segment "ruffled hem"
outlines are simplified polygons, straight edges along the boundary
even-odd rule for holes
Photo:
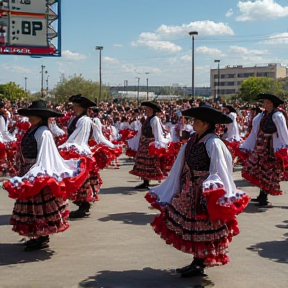
[[[65,210],[65,211],[61,213],[61,220],[57,221],[58,222],[53,224],[46,222],[48,221],[35,221],[30,223],[26,223],[20,222],[12,218],[10,220],[10,224],[13,225],[12,230],[22,236],[32,237],[36,237],[49,235],[57,233],[63,232],[68,229],[70,225],[69,225],[67,221],[69,216],[69,210]]]
[[[122,129],[124,130],[120,130],[119,133],[121,136],[121,140],[125,141],[134,137],[137,133],[137,131],[126,129]]]
[[[113,160],[114,160],[122,154],[122,147],[118,147],[113,149],[103,144],[97,144],[96,147],[92,148],[93,156],[95,158],[96,162],[96,165],[100,168],[98,169],[103,169],[110,165]]]
[[[161,157],[165,157],[167,153],[167,150],[166,149],[162,147],[163,148],[156,148],[154,142],[150,142],[152,143],[149,143],[149,146],[148,151],[149,155]]]
[[[282,181],[288,181],[288,148],[281,148],[281,149],[275,152],[275,157],[281,160],[283,169],[283,172]]]
[[[143,179],[152,180],[162,180],[166,178],[167,176],[167,174],[164,175],[164,174],[156,176],[151,176],[151,174],[135,170],[132,170],[128,172],[131,174],[137,176]]]
[[[268,187],[264,185],[259,181],[260,180],[255,178],[246,171],[242,171],[242,177],[248,181],[252,184],[257,186],[265,191],[269,193],[269,195],[276,196],[281,195],[283,194],[281,190],[276,190],[270,187]]]
[[[133,159],[136,155],[137,151],[134,150],[130,148],[127,148],[126,153],[125,151],[126,156],[131,157],[133,157]]]
[[[227,238],[217,241],[213,242],[199,242],[183,240],[182,238],[167,228],[165,223],[166,215],[165,204],[163,203],[157,202],[157,196],[153,193],[150,192],[145,195],[145,199],[151,204],[151,206],[159,210],[161,214],[156,216],[151,224],[156,234],[160,235],[161,239],[165,240],[166,244],[171,245],[178,250],[187,253],[200,255],[203,250],[203,257],[205,265],[209,267],[216,266],[224,265],[228,263],[229,259],[225,251],[228,246],[228,243],[232,241],[232,235],[235,237],[236,227],[238,227],[238,223],[236,219],[227,223],[226,224],[229,230],[230,234]],[[211,251],[215,250],[215,242],[217,242],[217,247],[223,247],[223,254],[218,254],[214,251],[207,255],[207,250]]]
[[[244,150],[239,148],[242,142],[238,141],[234,141],[230,142],[226,140],[223,140],[223,141],[226,145],[229,151],[231,152],[233,160],[237,157],[238,157],[237,161],[239,164],[244,163],[247,161],[250,155],[250,152]]]
[[[231,225],[236,221],[235,217],[243,211],[249,203],[251,198],[246,194],[242,191],[236,192],[235,197],[229,198],[223,197],[226,192],[223,188],[216,189],[204,189],[203,194],[206,198],[207,208],[209,215],[210,220],[213,221],[220,220],[226,223],[231,223],[229,224],[233,229],[233,236],[239,234],[239,227],[235,225]]]
[[[47,186],[51,189],[52,194],[57,198],[62,198],[65,200],[69,198],[74,193],[79,189],[89,174],[89,173],[92,168],[93,162],[88,160],[90,158],[81,157],[79,164],[77,175],[71,177],[67,177],[65,173],[59,176],[56,175],[50,176],[44,173],[38,173],[36,177],[30,176],[27,178],[24,177],[20,178],[13,178],[4,182],[2,187],[7,190],[10,198],[21,200],[24,200],[35,195],[39,194],[42,189]]]
[[[63,135],[55,137],[56,146],[58,147],[59,146],[63,144],[67,141],[68,137],[66,135]]]

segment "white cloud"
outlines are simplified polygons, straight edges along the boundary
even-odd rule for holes
[[[204,20],[206,21],[199,21],[191,22],[188,24],[183,24],[180,26],[173,26],[161,25],[156,31],[156,32],[161,38],[185,36],[191,31],[197,31],[199,35],[234,35],[234,34],[233,30],[227,25],[222,22],[216,23],[212,21],[208,20]]]
[[[216,56],[224,56],[224,54],[222,54],[221,50],[214,48],[210,48],[205,46],[201,46],[196,49],[196,52],[200,53],[205,54]]]
[[[236,46],[230,46],[228,50],[228,58],[229,56],[232,62],[232,59],[237,60],[238,63],[249,63],[250,66],[251,64],[252,63],[259,63],[268,62],[266,61],[265,60],[265,56],[266,58],[268,54],[268,50],[262,50],[248,49],[244,47]]]
[[[140,34],[138,40],[131,43],[131,46],[145,46],[151,49],[169,52],[173,53],[181,51],[182,49],[180,46],[170,42],[174,39],[178,39],[188,35],[189,31],[196,31],[202,35],[234,35],[233,31],[228,25],[221,22],[217,23],[207,20],[205,21],[200,21],[192,22],[188,24],[183,24],[180,26],[172,26],[162,25],[154,32],[144,32]]]
[[[121,44],[115,44],[112,46],[117,47],[123,47],[123,45]]]
[[[269,44],[273,45],[278,44],[288,44],[288,34],[287,32],[285,33],[276,34],[271,36],[270,36],[268,40],[261,42],[264,44]]]
[[[140,39],[138,39],[137,42],[132,42],[131,45],[134,46],[146,46],[151,49],[156,50],[164,51],[169,52],[177,52],[182,50],[182,49],[179,45],[175,45],[174,43],[166,41],[153,41],[151,40],[147,41]]]
[[[113,63],[119,63],[119,61],[117,59],[109,57],[104,57],[103,60],[104,62]]]
[[[268,50],[254,50],[252,49],[250,50],[244,47],[236,46],[230,46],[229,48],[229,52],[241,54],[239,55],[252,55],[250,56],[257,55],[262,55],[267,54]]]
[[[234,10],[230,9],[226,12],[225,16],[227,17],[231,17],[233,15],[233,11]]]
[[[259,20],[274,19],[288,16],[288,6],[284,7],[283,7],[277,3],[273,0],[257,0],[255,1],[241,1],[236,5],[239,7],[241,14],[240,16],[236,17],[237,22],[238,21],[248,21]]]
[[[5,63],[1,65],[2,69],[13,73],[30,73],[33,71],[30,69],[28,69],[20,66],[8,64],[6,63]]]
[[[62,55],[64,59],[76,61],[78,60],[82,60],[87,58],[87,56],[79,54],[80,53],[74,53],[68,50],[64,50],[63,52],[62,50]]]

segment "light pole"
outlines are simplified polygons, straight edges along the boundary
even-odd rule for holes
[[[199,34],[198,33],[197,31],[192,31],[188,33],[190,34],[188,35],[192,36],[192,92],[191,94],[193,102],[194,100],[194,94],[195,90],[194,85],[194,36]]]
[[[101,99],[101,88],[102,84],[101,69],[101,51],[103,50],[103,46],[96,46],[95,49],[98,50],[99,50],[99,99]],[[95,103],[96,101],[98,106],[98,102],[96,98],[95,99]]]
[[[47,75],[46,82],[46,90],[47,92],[46,92],[48,96],[48,90],[49,90],[48,85],[48,79],[50,75]]]
[[[218,63],[218,78],[217,89],[217,93],[215,93],[214,101],[216,104],[217,100],[218,96],[219,98],[220,86],[220,60],[214,60],[214,63]],[[215,81],[214,82],[215,84]],[[216,92],[216,89],[215,90]]]
[[[25,80],[24,85],[24,89],[26,93],[27,90],[27,81],[28,77],[24,77],[24,82]]]
[[[138,80],[138,84],[137,97],[137,105],[139,105],[139,87],[140,77],[134,77]]]
[[[43,74],[45,66],[43,65],[41,65],[41,96],[43,99],[44,96],[43,80],[44,81],[43,79],[44,75]]]
[[[147,89],[147,100],[149,100],[149,90],[148,79],[148,75],[146,79]],[[146,75],[150,74],[150,72],[145,72]]]

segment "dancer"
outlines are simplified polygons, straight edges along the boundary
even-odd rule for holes
[[[28,108],[18,110],[18,113],[23,116],[27,116],[31,125],[22,139],[19,149],[19,156],[21,163],[21,169],[18,177],[14,177],[4,182],[3,186],[9,193],[9,197],[16,200],[10,222],[13,226],[12,230],[23,236],[31,238],[26,244],[25,251],[29,251],[41,249],[49,247],[49,235],[65,231],[69,226],[67,220],[69,213],[65,200],[71,193],[75,192],[81,185],[88,173],[85,167],[81,164],[81,160],[72,160],[66,161],[60,156],[51,133],[48,128],[48,118],[53,117],[60,117],[64,115],[46,108],[46,102],[42,100],[33,101]]]
[[[232,159],[230,153],[224,144],[215,133],[215,124],[228,124],[232,122],[231,118],[210,106],[202,106],[188,109],[182,112],[183,116],[194,118],[193,127],[195,131],[187,143],[183,145],[168,177],[163,183],[158,186],[151,188],[150,192],[145,196],[147,200],[155,208],[160,210],[161,214],[156,216],[151,224],[157,234],[169,244],[173,245],[177,249],[193,255],[193,262],[189,265],[176,270],[183,277],[203,276],[205,267],[228,264],[229,259],[227,254],[228,244],[232,241],[232,237],[239,233],[238,223],[235,216],[245,208],[250,199],[244,192],[237,190],[232,178]]]
[[[260,188],[260,195],[254,200],[258,202],[256,205],[262,208],[269,208],[273,206],[268,200],[268,195],[281,195],[280,181],[287,180],[287,176],[285,172],[286,165],[288,158],[286,151],[288,146],[288,137],[286,113],[282,110],[279,109],[279,105],[283,104],[283,101],[276,96],[268,93],[258,94],[257,100],[263,100],[264,112],[260,113],[253,119],[252,130],[248,137],[240,146],[240,150],[249,152],[242,155],[247,155],[246,160],[248,161],[243,161],[244,165],[242,173],[243,178]]]
[[[98,194],[100,186],[102,182],[95,161],[92,157],[92,152],[90,149],[88,142],[89,138],[92,137],[92,120],[87,115],[87,109],[97,105],[89,99],[79,94],[70,96],[68,101],[72,102],[75,116],[70,119],[67,129],[68,137],[67,141],[63,144],[59,146],[60,154],[66,159],[70,159],[76,157],[86,157],[91,167],[91,170],[85,182],[76,194],[74,194],[70,200],[79,207],[78,210],[71,212],[69,218],[82,218],[88,216],[91,207],[91,203],[98,200]]]
[[[149,155],[149,145],[155,143],[155,148],[161,148],[166,147],[168,142],[163,136],[162,126],[161,125],[160,120],[156,115],[157,112],[161,112],[161,108],[156,102],[152,101],[145,101],[140,104],[144,107],[146,114],[147,118],[145,122],[142,127],[140,140],[138,149],[135,158],[135,164],[133,168],[129,173],[140,177],[143,179],[143,183],[135,187],[137,189],[147,189],[149,186],[149,180],[161,180],[165,178],[165,172],[161,170],[161,165],[160,158],[156,155]]]

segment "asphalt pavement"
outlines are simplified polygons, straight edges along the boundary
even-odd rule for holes
[[[100,173],[103,181],[99,196],[100,200],[94,203],[89,217],[81,219],[70,221],[70,228],[65,232],[53,235],[48,249],[30,252],[23,251],[24,247],[19,241],[21,237],[12,231],[9,222],[14,200],[9,198],[4,190],[0,188],[0,288],[51,288],[76,288],[80,287],[107,288],[193,288],[199,287],[232,288],[288,288],[288,188],[287,183],[280,183],[284,192],[282,196],[268,197],[274,207],[260,212],[254,204],[250,203],[245,211],[238,216],[239,224],[241,231],[239,235],[234,237],[229,249],[230,263],[224,266],[205,269],[207,276],[183,279],[175,273],[175,269],[191,263],[192,256],[181,252],[168,245],[153,232],[150,223],[158,212],[154,210],[149,209],[149,205],[144,198],[145,191],[137,191],[133,187],[141,183],[140,179],[128,173],[134,163],[123,155],[120,159],[121,169],[106,169]],[[248,193],[252,197],[256,197],[259,190],[241,178],[241,171],[236,171],[233,176],[237,186]],[[70,210],[75,210],[76,206],[70,204]]]

